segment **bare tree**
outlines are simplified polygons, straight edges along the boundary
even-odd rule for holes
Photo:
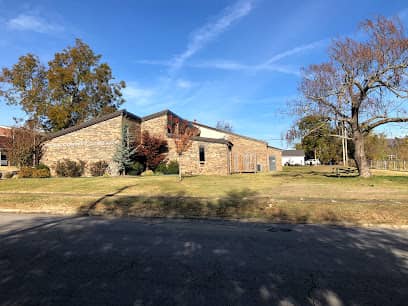
[[[218,121],[216,125],[216,128],[219,129],[229,132],[233,132],[233,128],[232,124],[227,121],[221,120],[223,121]]]
[[[334,121],[344,122],[348,125],[355,148],[354,158],[356,162],[360,176],[365,177],[371,176],[364,148],[364,138],[372,130],[382,124],[408,122],[407,109],[408,90],[407,86],[408,66],[408,42],[402,25],[398,19],[388,19],[384,17],[379,17],[373,21],[369,19],[361,24],[365,40],[359,41],[349,38],[335,40],[329,50],[329,61],[318,65],[312,65],[303,70],[303,78],[300,85],[300,91],[304,99],[296,102],[295,109],[300,116],[315,114],[323,115]]]

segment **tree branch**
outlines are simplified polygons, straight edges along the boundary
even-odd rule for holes
[[[383,119],[378,121],[374,123],[366,125],[366,126],[364,130],[368,132],[369,131],[381,125],[388,123],[401,123],[408,122],[408,118],[385,118]]]
[[[322,104],[330,108],[337,116],[341,117],[342,120],[345,121],[349,122],[350,120],[346,115],[341,112],[338,108],[323,98],[309,95],[307,95],[306,98],[317,101]]]

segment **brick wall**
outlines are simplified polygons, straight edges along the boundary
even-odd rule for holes
[[[228,146],[225,144],[204,142],[198,141],[193,141],[191,147],[182,155],[180,163],[182,171],[185,175],[187,173],[195,175],[229,175],[229,153]],[[200,146],[204,147],[205,161],[202,163],[200,163],[199,158],[199,148]],[[170,150],[170,152],[175,152],[174,150]],[[172,153],[170,153],[170,157]]]
[[[250,168],[256,169],[257,164],[261,165],[261,171],[269,171],[269,166],[267,152],[267,148],[266,144],[258,141],[252,140],[236,135],[228,134],[227,139],[233,144],[232,151],[232,158],[231,162],[233,171],[237,173],[241,169],[245,159],[249,159]],[[247,170],[246,168],[241,170]]]
[[[130,143],[136,146],[136,145],[140,144],[141,138],[141,123],[138,121],[131,118],[125,117],[123,119],[123,124],[128,126],[128,136]]]
[[[57,161],[66,158],[73,160],[81,160],[87,163],[85,171],[85,175],[89,175],[89,164],[96,161],[103,160],[109,163],[110,170],[112,175],[117,175],[116,165],[111,161],[116,150],[117,145],[120,141],[121,137],[122,123],[122,115],[114,118],[92,125],[52,139],[48,141],[44,144],[44,153],[41,161],[50,167],[54,176],[55,174],[55,165]]]
[[[151,136],[152,135],[153,135],[157,137],[167,138],[167,114],[162,115],[142,122],[141,127],[141,129],[142,133],[147,130]]]

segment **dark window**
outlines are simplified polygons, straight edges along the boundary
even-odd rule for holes
[[[199,157],[200,163],[204,163],[205,161],[205,151],[204,146],[200,146],[199,149]]]
[[[259,164],[257,164],[257,172],[261,172],[262,170],[262,166]]]

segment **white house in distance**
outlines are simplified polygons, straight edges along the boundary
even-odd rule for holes
[[[305,163],[305,154],[303,150],[283,150],[282,153],[282,165],[304,165]]]

